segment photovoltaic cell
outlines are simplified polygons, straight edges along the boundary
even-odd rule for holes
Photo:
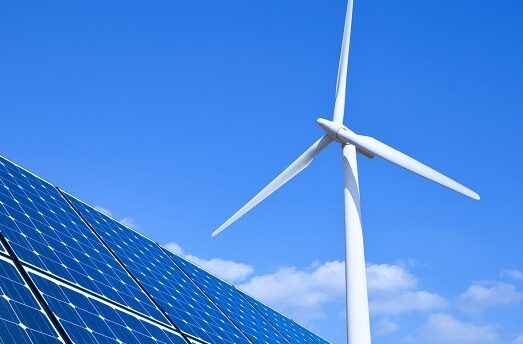
[[[174,322],[183,332],[211,343],[248,343],[247,339],[168,257],[157,244],[71,196],[65,195],[84,218],[102,238],[115,253]]]
[[[214,276],[172,253],[168,252],[168,254],[176,263],[183,270],[188,274],[191,278],[228,316],[247,336],[253,343],[288,343],[288,340],[281,335],[234,287],[226,283]]]
[[[54,327],[16,268],[10,260],[0,257],[0,343],[16,343],[21,344],[28,343],[41,344],[39,343],[52,344],[61,344],[62,340]]]
[[[131,343],[144,344],[178,344],[185,343],[184,339],[173,330],[169,330],[156,324],[113,306],[93,297],[72,289],[64,284],[31,272],[30,276],[47,303],[72,341],[79,344]]]
[[[20,260],[80,286],[130,308],[164,322],[168,322],[139,287],[69,205],[55,187],[5,159],[0,156],[0,230],[10,244]]]
[[[278,329],[282,333],[287,337],[291,343],[316,343],[320,344],[329,343],[288,318],[272,309],[259,301],[242,292],[242,295]]]

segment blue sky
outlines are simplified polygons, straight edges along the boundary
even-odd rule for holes
[[[340,150],[330,146],[311,167],[219,237],[211,240],[210,232],[322,135],[315,122],[318,116],[329,117],[332,112],[345,5],[345,1],[173,1],[15,2],[0,3],[0,115],[0,153],[90,203],[110,210],[115,217],[131,221],[141,232],[184,253],[290,315],[335,343],[344,342],[342,170]],[[523,239],[522,194],[523,72],[523,5],[522,1],[433,0],[400,2],[356,1],[349,71],[346,124],[357,132],[373,136],[425,162],[478,191],[483,199],[477,203],[378,159],[359,159],[363,223],[369,274],[374,343],[523,343]]]

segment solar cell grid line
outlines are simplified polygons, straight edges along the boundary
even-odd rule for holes
[[[204,292],[249,338],[254,343],[288,343],[290,342],[249,303],[242,296],[234,287],[184,259],[165,249],[164,251]]]
[[[32,280],[57,318],[67,334],[74,343],[83,344],[120,344],[124,343],[131,344],[179,344],[186,343],[182,336],[170,327],[154,322],[150,319],[136,314],[123,307],[115,306],[96,296],[82,292],[69,284],[61,282],[30,268],[27,268]]]
[[[186,275],[173,263],[156,243],[137,232],[129,228],[65,192],[62,191],[64,195],[118,257],[177,326],[181,331],[190,336],[209,343],[231,343],[246,344],[251,342],[242,333]]]
[[[43,308],[25,281],[12,260],[0,255],[0,343],[17,343],[21,344],[25,343],[38,344],[42,343],[49,344],[63,344],[64,340],[53,324]]]
[[[24,263],[34,266],[132,309],[166,323],[166,319],[129,275],[97,238],[56,189],[49,183],[0,156],[0,230],[10,244],[18,258]]]
[[[260,301],[245,293],[240,290],[238,290],[244,298],[256,308],[270,322],[293,343],[313,343],[324,344],[329,343],[289,318],[271,308]]]

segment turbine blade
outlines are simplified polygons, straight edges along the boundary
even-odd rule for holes
[[[333,122],[338,123],[343,123],[344,113],[345,107],[346,87],[348,64],[350,41],[352,21],[353,5],[353,0],[348,0],[344,29],[338,72],[337,80],[335,105],[334,109]]]
[[[253,208],[262,201],[281,187],[307,167],[322,150],[332,142],[331,138],[326,135],[317,141],[279,175],[256,195],[230,218],[211,234],[213,237],[217,235]]]
[[[359,135],[347,130],[339,130],[338,135],[354,145],[363,149],[368,152],[372,153],[417,174],[451,189],[457,192],[476,200],[480,200],[480,196],[475,192],[461,184],[426,165],[399,151],[371,137]]]

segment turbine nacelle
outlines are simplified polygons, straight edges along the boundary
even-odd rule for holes
[[[319,118],[317,121],[318,124],[333,141],[336,141],[342,143],[349,143],[347,142],[343,142],[342,139],[338,136],[338,132],[341,130],[349,130],[348,128],[343,125],[344,124],[334,122],[323,118]]]
[[[375,157],[375,154],[368,150],[358,145],[355,141],[349,138],[357,136],[355,133],[342,124],[321,118],[320,117],[317,121],[318,124],[332,140],[344,144],[350,144],[355,145],[358,152],[366,157],[371,159]]]

